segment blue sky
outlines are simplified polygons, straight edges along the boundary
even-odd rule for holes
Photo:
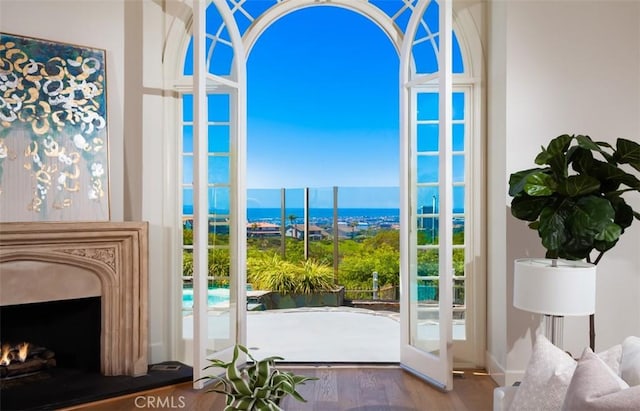
[[[257,41],[248,60],[248,188],[271,188],[393,186],[399,186],[399,165],[398,56],[391,42],[380,28],[360,14],[336,7],[311,7],[288,14],[269,27]]]

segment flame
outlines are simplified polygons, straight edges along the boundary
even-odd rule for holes
[[[27,358],[28,353],[28,349],[30,345],[30,344],[26,342],[22,342],[18,347],[18,358],[20,362],[25,362]]]
[[[4,344],[1,349],[0,364],[0,365],[4,366],[8,366],[9,365],[11,361],[10,354],[11,348],[9,344]]]

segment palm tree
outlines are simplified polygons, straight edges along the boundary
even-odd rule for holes
[[[349,225],[350,226],[352,231],[351,232],[351,236],[353,240],[355,237],[355,231],[356,227],[360,224],[356,221],[354,220],[350,222]]]

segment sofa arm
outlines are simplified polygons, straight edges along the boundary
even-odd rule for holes
[[[513,399],[518,388],[518,386],[502,386],[494,389],[493,398],[493,411],[507,411],[512,403]]]

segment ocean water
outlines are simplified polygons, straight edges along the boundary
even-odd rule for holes
[[[338,208],[338,218],[341,220],[349,220],[354,219],[365,220],[383,220],[391,222],[399,222],[399,208]],[[281,208],[247,208],[247,219],[249,222],[270,221],[279,221],[281,216]],[[310,208],[309,214],[310,220],[327,220],[333,218],[333,208]],[[295,216],[295,222],[302,223],[304,214],[303,208],[286,208],[285,217],[289,223],[290,221],[289,216]],[[193,213],[193,206],[186,204],[183,208],[183,214],[188,215]],[[219,212],[224,213],[228,213],[227,209]],[[216,210],[209,210],[213,213]]]

